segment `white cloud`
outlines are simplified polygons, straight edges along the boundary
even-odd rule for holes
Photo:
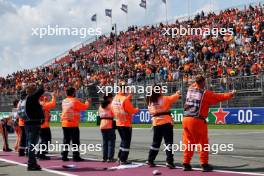
[[[99,0],[95,1],[91,0],[79,0],[78,3],[74,0],[40,0],[35,4],[15,4],[7,0],[0,0],[0,32],[1,36],[0,41],[0,65],[4,67],[0,69],[0,75],[4,76],[15,71],[27,68],[31,68],[39,65],[63,52],[68,49],[83,41],[78,37],[49,37],[42,39],[32,35],[32,28],[41,27],[49,25],[55,25],[71,27],[95,27],[95,24],[90,21],[91,16],[96,12],[98,15],[98,27],[102,28],[104,32],[110,32],[110,19],[105,16],[104,8],[113,8],[113,23],[117,22],[119,29],[124,29],[126,25],[126,20],[125,13],[120,10],[121,4],[125,3],[129,5],[129,11],[128,18],[129,24],[142,24],[146,22],[156,21],[161,19],[162,14],[158,13],[162,7],[157,5],[157,2],[161,4],[160,0],[152,1],[154,2],[150,4],[152,9],[147,11],[147,19],[145,19],[144,9],[140,8],[138,5],[140,1],[131,0],[127,1],[113,0]]]
[[[8,12],[9,13],[14,13],[15,11],[15,5],[11,3],[6,0],[0,0],[0,15],[4,14]]]
[[[57,25],[71,27],[95,27],[95,24],[90,21],[90,17],[95,13],[98,13],[98,27],[104,28],[103,32],[110,31],[110,19],[106,18],[103,10],[106,8],[113,8],[113,23],[118,21],[119,29],[123,29],[126,25],[125,20],[124,13],[119,9],[122,3],[120,0],[101,0],[95,1],[79,0],[77,4],[75,0],[40,0],[36,5],[24,4],[16,5],[10,1],[4,0],[0,0],[0,36],[0,60],[1,66],[0,75],[4,76],[17,70],[20,70],[24,68],[31,68],[39,65],[81,42],[82,40],[78,37],[48,37],[40,40],[37,36],[32,36],[32,28],[41,27],[49,25]],[[138,2],[134,1],[129,1],[129,21],[134,24],[141,22],[143,18],[139,17],[144,15],[144,10],[138,7]],[[152,14],[152,18],[159,15]]]
[[[148,8],[146,17],[143,8],[139,7],[140,0],[77,0],[38,0],[33,2],[33,0],[12,0],[0,0],[0,64],[2,68],[0,70],[0,75],[6,75],[15,71],[26,68],[31,68],[39,65],[78,44],[85,41],[77,37],[47,37],[43,39],[31,35],[32,33],[32,28],[41,27],[49,25],[55,25],[71,27],[95,27],[95,23],[91,22],[90,18],[94,13],[98,13],[98,22],[97,27],[101,27],[105,33],[110,31],[110,19],[105,16],[104,8],[109,8],[113,9],[113,23],[117,23],[119,30],[126,28],[126,14],[122,11],[120,9],[122,3],[128,4],[128,25],[140,25],[157,23],[161,21],[165,21],[165,10],[164,5],[161,0],[148,0]],[[182,5],[182,1],[178,0],[168,0],[169,7],[168,18],[178,15],[183,14],[187,11],[176,5]],[[207,0],[206,5],[199,10],[206,10],[209,8]]]

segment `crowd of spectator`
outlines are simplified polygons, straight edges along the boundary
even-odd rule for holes
[[[117,43],[115,43],[115,36],[113,32],[108,36],[103,35],[93,42],[83,46],[79,49],[74,51],[70,50],[67,56],[56,60],[51,64],[31,70],[18,71],[4,78],[0,78],[0,87],[1,93],[12,94],[19,90],[28,83],[35,82],[49,83],[47,89],[54,90],[63,90],[69,85],[74,85],[78,89],[90,85],[102,85],[113,84],[116,74],[119,80],[131,84],[137,82],[154,80],[160,82],[169,82],[182,80],[185,81],[191,80],[197,73],[203,74],[213,79],[241,76],[259,75],[264,69],[264,5],[260,4],[256,6],[250,6],[242,10],[234,8],[221,11],[217,14],[212,12],[206,15],[202,12],[197,15],[192,19],[184,21],[176,21],[172,24],[165,24],[161,23],[154,26],[145,26],[143,27],[131,26],[127,31],[121,32],[117,35]],[[162,35],[163,28],[175,28],[181,26],[196,28],[233,28],[233,35],[218,35],[217,37],[201,35],[193,35],[177,36],[174,38]],[[117,44],[118,53],[117,62],[117,70],[115,70],[115,44]]]

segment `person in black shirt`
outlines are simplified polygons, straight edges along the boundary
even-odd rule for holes
[[[26,106],[26,113],[29,119],[25,121],[25,125],[27,138],[28,152],[28,168],[26,168],[30,171],[34,170],[36,171],[41,169],[40,165],[38,165],[36,159],[34,146],[36,146],[39,140],[40,127],[42,122],[44,121],[45,116],[41,106],[39,102],[40,97],[44,94],[44,89],[43,85],[40,85],[37,89],[37,85],[32,84],[27,87],[26,91],[28,96],[27,95]]]

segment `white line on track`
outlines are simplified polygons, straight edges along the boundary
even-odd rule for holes
[[[68,176],[76,176],[78,175],[70,174],[63,172],[53,170],[44,168],[42,168],[42,171],[44,171],[55,174],[59,175]],[[15,164],[20,166],[27,167],[27,164],[24,164],[14,161],[1,158],[0,157],[0,161],[6,162],[11,164]]]
[[[264,174],[260,173],[256,173],[246,172],[230,171],[224,170],[213,170],[213,172],[217,172],[226,173],[234,174],[249,175],[260,176],[264,176]],[[199,168],[194,168],[192,169],[201,171],[203,169]],[[156,165],[162,167],[167,167],[164,165]],[[175,168],[184,168],[179,166],[178,166]]]
[[[232,155],[231,157],[236,158],[248,159],[252,159],[257,157],[246,156],[242,156],[238,155],[236,156]]]
[[[228,173],[233,174],[249,175],[262,176],[264,176],[264,173],[260,173],[244,172],[233,171],[221,170],[214,170],[214,172]],[[98,159],[90,158],[83,158],[87,160],[99,161]],[[195,170],[202,170],[199,168],[192,168]],[[167,167],[164,165],[156,165],[162,167]],[[133,162],[133,163],[138,164],[143,164],[138,162]],[[182,167],[176,166],[178,167],[176,168],[184,168]],[[145,162],[144,165],[146,165]]]
[[[250,175],[260,176],[264,176],[264,173],[260,173],[244,172],[233,171],[221,170],[214,170],[214,172],[228,173],[233,174]],[[65,173],[65,172],[56,171],[49,169],[44,168],[41,170],[60,175],[69,176],[77,176],[77,175]],[[0,158],[0,161],[3,161],[8,163],[15,164],[26,167],[28,165],[24,164],[18,162],[5,159]],[[99,159],[89,158],[85,158],[83,159],[95,161],[100,161]],[[192,168],[195,170],[202,170],[199,168]],[[156,165],[162,167],[167,167],[164,165]],[[143,164],[141,163],[135,162],[135,164]],[[183,167],[178,167],[177,165],[177,168],[181,168]],[[57,155],[52,155],[55,156]],[[144,165],[146,165],[145,163]]]
[[[215,170],[213,171],[224,173],[236,174],[247,175],[262,176],[264,176],[264,174],[262,173],[257,173],[243,172],[231,171],[219,170]]]
[[[259,134],[264,134],[264,130],[263,132],[248,132],[234,133],[226,133],[228,132],[220,133],[214,133],[208,135],[210,136],[219,136],[230,135],[234,136],[235,135],[244,135]]]

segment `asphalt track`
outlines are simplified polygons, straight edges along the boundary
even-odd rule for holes
[[[171,170],[163,167],[149,168],[143,165],[147,157],[150,144],[152,140],[152,133],[151,129],[133,129],[133,134],[129,158],[135,164],[126,169],[120,167],[115,163],[106,163],[98,162],[101,158],[101,151],[87,151],[87,153],[81,156],[90,160],[81,163],[67,162],[62,162],[58,157],[58,153],[51,153],[54,155],[51,161],[40,161],[40,163],[44,169],[44,171],[38,172],[27,172],[25,168],[26,158],[19,158],[16,153],[6,153],[0,152],[0,176],[8,175],[12,176],[19,175],[33,176],[37,174],[38,176],[59,175],[92,175],[100,176],[102,175],[121,176],[140,175],[152,175],[152,171],[157,169],[164,175],[168,176],[173,175],[210,175],[222,176],[229,175],[264,175],[264,130],[209,130],[210,144],[233,144],[234,150],[231,152],[225,151],[227,152],[221,151],[217,154],[210,154],[210,163],[214,165],[217,171],[210,173],[203,173],[199,170],[190,172],[183,172],[180,167],[180,163],[182,162],[182,152],[175,152],[175,162],[178,168]],[[98,128],[81,128],[81,144],[92,144],[96,145],[101,143],[101,135]],[[58,128],[52,128],[53,142],[51,143],[62,143],[62,129],[57,127]],[[161,146],[160,152],[156,160],[156,164],[164,165],[164,161],[166,157],[163,150],[165,147]],[[178,129],[174,129],[174,143],[179,145],[181,138],[182,130]],[[192,161],[192,166],[199,169],[199,160],[196,153]],[[11,146],[13,145],[15,137],[12,134],[9,138]],[[120,139],[117,133],[116,151],[118,151],[118,146],[120,142]],[[63,168],[62,165],[74,165],[74,168]]]

